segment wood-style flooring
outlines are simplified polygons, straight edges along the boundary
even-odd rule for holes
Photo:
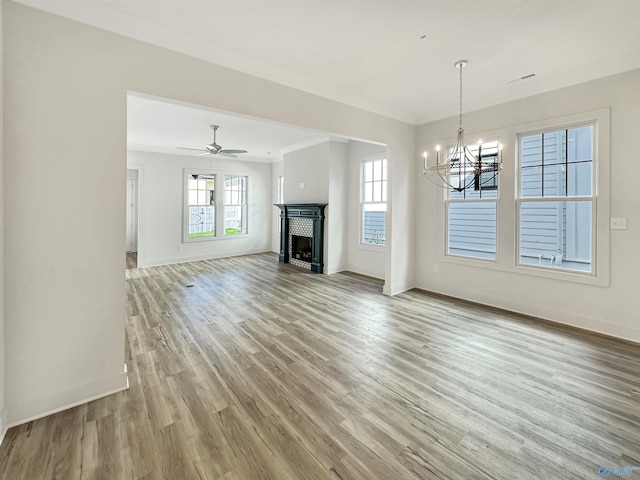
[[[600,467],[640,466],[640,346],[414,290],[392,298],[381,295],[382,282],[350,274],[318,275],[277,263],[277,255],[265,254],[127,271],[127,358],[131,387],[126,391],[9,430],[0,451],[0,479],[59,479],[364,480],[463,479],[596,479]]]
[[[126,269],[132,269],[137,268],[137,252],[127,252],[126,257]]]

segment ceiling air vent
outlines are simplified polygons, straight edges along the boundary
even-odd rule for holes
[[[506,81],[506,85],[510,85],[520,81],[525,80],[532,78],[536,76],[536,73],[531,73],[518,78],[514,79],[507,82]]]

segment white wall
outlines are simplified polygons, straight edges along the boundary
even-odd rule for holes
[[[346,220],[347,204],[346,200],[347,178],[347,153],[348,143],[331,140],[300,149],[283,155],[283,171],[285,184],[284,199],[285,203],[328,203],[325,212],[324,251],[324,272],[330,274],[344,270],[346,266],[345,238],[348,227]]]
[[[15,424],[127,386],[124,365],[124,260],[126,161],[126,95],[129,90],[352,137],[392,145],[391,195],[398,194],[392,209],[402,227],[392,228],[385,283],[394,284],[386,292],[412,285],[411,244],[407,229],[414,183],[407,180],[414,152],[414,127],[329,100],[7,1],[4,6],[5,97],[12,100],[4,105],[5,267],[6,406],[10,423]],[[39,235],[24,235],[34,228],[34,219],[23,214],[24,210],[36,212],[47,210],[37,218]]]
[[[346,246],[346,239],[348,232],[354,226],[347,223],[348,214],[347,190],[348,182],[348,142],[329,141],[328,146],[328,151],[329,166],[328,205],[325,212],[327,216],[326,223],[326,244],[328,248],[326,259],[326,273],[330,274],[345,270],[347,261]]]
[[[279,254],[280,248],[280,233],[278,229],[280,222],[280,210],[278,207],[272,206],[272,228],[271,251]],[[278,181],[279,177],[284,175],[283,164],[283,160],[272,164],[272,190],[271,203],[273,204],[278,203]]]
[[[304,148],[283,155],[283,172],[285,180],[284,203],[329,203],[329,173],[330,159],[329,142],[323,142]]]
[[[403,140],[396,142],[384,142],[387,146],[388,174],[388,190],[387,243],[385,255],[385,281],[383,292],[388,295],[394,295],[415,287],[415,241],[416,210],[421,213],[420,208],[416,206],[414,161],[415,155],[415,128],[406,132],[407,136]]]
[[[359,201],[360,179],[359,166],[362,159],[373,154],[383,159],[386,155],[386,146],[353,140],[347,142],[332,140],[295,151],[284,155],[282,164],[274,164],[273,185],[277,184],[277,176],[284,174],[285,180],[285,192],[284,197],[286,203],[324,203],[329,203],[326,209],[325,246],[325,272],[329,274],[345,270],[385,279],[385,248],[360,247],[359,242]],[[273,239],[273,251],[279,251],[279,236]],[[301,181],[305,184],[304,188],[300,188]]]
[[[271,230],[271,168],[270,164],[232,160],[221,158],[211,159],[203,157],[128,151],[128,167],[142,166],[139,182],[141,196],[139,210],[139,236],[138,263],[140,267],[264,252],[270,250]],[[223,175],[248,175],[248,221],[248,236],[223,237],[205,241],[183,242],[184,168],[218,174],[216,188],[223,189]]]
[[[3,16],[4,2],[0,0],[0,272],[4,272],[4,225],[3,221],[4,213],[3,164],[3,128],[4,108],[3,85],[3,59],[4,55],[3,42]],[[0,274],[0,443],[2,442],[7,428],[7,418],[5,406],[5,337],[4,330],[5,326],[4,311],[4,275]]]
[[[637,293],[637,248],[640,231],[640,198],[638,194],[636,169],[637,165],[637,118],[640,107],[640,70],[630,72],[466,114],[464,118],[465,132],[467,139],[477,133],[494,131],[501,135],[500,140],[505,142],[504,158],[505,166],[500,178],[502,200],[499,207],[499,258],[496,268],[483,268],[451,262],[439,254],[444,251],[442,225],[439,215],[442,211],[442,190],[430,184],[419,172],[421,167],[419,153],[455,135],[456,119],[449,119],[424,125],[419,128],[413,171],[415,178],[420,215],[415,217],[419,247],[416,251],[416,283],[418,287],[621,337],[640,342],[640,304]],[[515,139],[512,130],[517,125],[599,109],[611,106],[610,139],[610,216],[628,218],[628,231],[609,231],[604,227],[600,243],[610,239],[610,251],[605,253],[605,261],[610,260],[610,287],[598,286],[527,275],[514,271],[514,174]],[[433,264],[439,264],[439,272],[433,273]],[[600,192],[606,190],[607,185],[599,185]],[[609,218],[600,218],[606,226]]]
[[[349,229],[346,240],[347,250],[347,269],[354,272],[373,277],[383,279],[385,272],[385,258],[387,247],[380,247],[364,246],[360,244],[360,188],[361,174],[360,170],[361,162],[366,159],[386,158],[386,147],[374,144],[355,141],[350,141],[348,153],[348,176],[349,180],[348,199],[348,223],[354,227]]]

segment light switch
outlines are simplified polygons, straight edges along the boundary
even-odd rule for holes
[[[299,187],[301,189],[305,188],[305,184],[304,182],[300,182]]]
[[[610,229],[615,230],[627,230],[627,218],[610,218]]]

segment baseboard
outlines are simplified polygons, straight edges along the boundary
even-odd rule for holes
[[[640,344],[640,329],[636,329],[629,327],[610,323],[602,320],[568,314],[567,312],[552,312],[554,315],[557,314],[559,318],[553,318],[539,317],[548,321],[570,326],[576,328],[593,332]]]
[[[389,286],[385,283],[383,290],[383,294],[390,296],[393,296],[404,292],[412,289],[415,286],[409,283],[399,284]]]
[[[362,275],[382,280],[384,280],[385,275],[384,274],[384,270],[377,270],[360,266],[354,265],[349,265],[344,269],[351,272]]]
[[[325,272],[327,274],[332,274],[341,272],[346,270],[347,269],[343,266],[335,265],[334,266],[330,266],[326,267]]]
[[[129,382],[126,364],[124,364],[123,371],[117,375],[59,391],[45,397],[24,399],[14,406],[10,406],[10,415],[8,424],[6,428],[10,428],[86,403],[128,389]]]
[[[615,324],[598,319],[573,314],[573,313],[559,310],[543,311],[539,309],[535,309],[527,311],[511,306],[502,304],[486,299],[473,299],[473,298],[453,296],[447,293],[416,287],[419,290],[469,302],[539,319],[543,321],[604,335],[631,342],[640,344],[640,329]]]
[[[205,254],[194,256],[177,257],[171,258],[147,261],[138,265],[139,268],[158,266],[185,263],[197,261],[210,260],[216,259],[265,253],[271,253],[271,249],[253,249],[255,250],[228,252],[222,254],[218,253]]]
[[[1,446],[3,442],[7,432],[8,431],[7,412],[6,408],[3,408],[0,412],[0,446]]]

